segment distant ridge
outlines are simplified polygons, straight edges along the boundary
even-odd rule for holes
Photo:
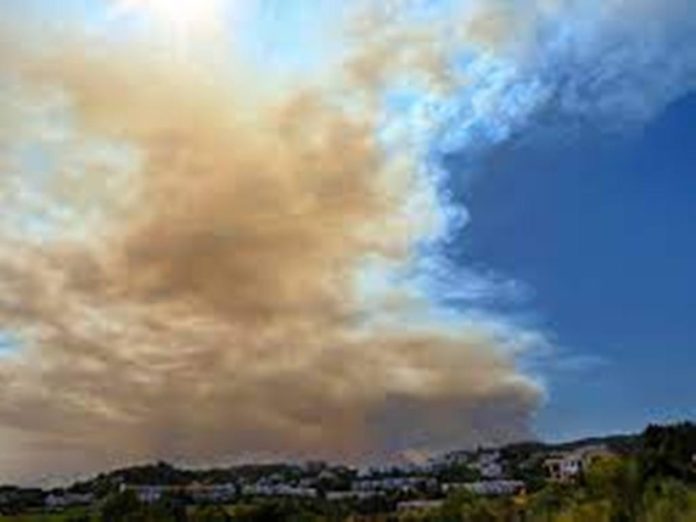
[[[76,482],[64,489],[72,493],[82,493],[91,492],[98,496],[107,494],[123,484],[138,485],[166,485],[179,486],[193,483],[216,484],[243,481],[254,481],[264,476],[275,474],[296,474],[313,467],[314,471],[323,469],[342,470],[350,470],[349,466],[332,464],[321,462],[310,462],[305,464],[283,463],[251,463],[224,467],[196,468],[177,467],[166,462],[158,462],[132,466],[101,473],[90,479]],[[681,431],[688,434],[688,448],[682,450],[690,454],[696,454],[696,422],[683,422],[664,426],[650,424],[641,434],[617,434],[584,438],[573,441],[550,443],[539,441],[525,441],[494,448],[483,448],[446,452],[440,458],[445,458],[449,455],[474,455],[478,453],[490,451],[500,451],[508,459],[514,461],[522,460],[532,455],[570,451],[586,446],[603,445],[617,454],[628,455],[637,453],[643,450],[646,443],[659,444],[653,441],[668,432]],[[0,493],[13,489],[39,490],[41,488],[18,488],[14,486],[0,486]]]

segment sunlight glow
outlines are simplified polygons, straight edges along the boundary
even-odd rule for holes
[[[116,15],[144,14],[173,33],[178,37],[204,36],[216,32],[222,24],[228,7],[231,2],[223,0],[116,0],[114,11]]]

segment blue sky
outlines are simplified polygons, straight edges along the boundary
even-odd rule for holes
[[[451,259],[496,270],[528,284],[534,291],[528,303],[538,314],[535,319],[551,332],[570,362],[544,368],[551,398],[536,420],[543,436],[556,439],[595,433],[639,430],[646,422],[684,419],[696,417],[696,354],[694,322],[696,315],[696,134],[696,93],[679,98],[642,127],[617,137],[588,126],[570,141],[537,136],[491,150],[476,181],[464,184],[451,181],[458,200],[465,201],[475,218],[450,248]],[[456,173],[459,159],[455,156],[449,159],[449,168]]]

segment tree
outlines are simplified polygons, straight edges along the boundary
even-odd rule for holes
[[[593,463],[585,473],[584,478],[585,492],[591,501],[600,502],[606,500],[611,507],[611,520],[615,522],[634,522],[640,505],[642,492],[642,478],[637,461],[631,458],[627,459],[616,457],[610,457],[601,459]]]
[[[228,522],[232,519],[225,511],[225,510],[218,506],[205,506],[199,509],[198,509],[188,517],[188,522]]]
[[[119,522],[124,519],[130,514],[138,511],[143,506],[133,491],[128,490],[121,493],[114,494],[107,498],[103,504],[101,510],[101,517],[104,522]]]
[[[674,479],[668,479],[657,481],[652,481],[647,487],[643,499],[644,512],[641,522],[691,522],[696,520],[696,492],[688,488],[685,484]]]
[[[696,484],[696,474],[692,465],[692,459],[696,452],[696,424],[688,422],[669,426],[660,426],[652,425],[647,428],[641,437],[642,441],[640,455],[641,471],[646,478],[659,477],[671,477],[691,482]]]

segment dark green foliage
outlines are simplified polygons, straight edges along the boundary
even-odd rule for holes
[[[0,490],[0,513],[19,513],[43,506],[46,494],[43,490],[33,488],[29,489],[24,489],[12,486],[2,486]]]
[[[438,469],[435,476],[443,483],[472,482],[480,480],[481,476],[478,471],[464,464],[452,464]]]
[[[162,501],[152,504],[144,504],[139,501],[133,492],[127,491],[112,496],[106,499],[102,506],[100,517],[102,522],[187,522],[187,515],[184,505],[174,499],[163,499]]]
[[[283,500],[270,500],[251,505],[246,508],[237,512],[234,517],[234,521],[255,522],[299,522],[320,520],[327,519],[326,514],[320,505],[301,501]]]
[[[639,461],[644,475],[648,477],[658,476],[675,478],[693,483],[696,482],[696,473],[692,460],[696,452],[696,424],[688,422],[669,426],[660,426],[652,425],[648,427],[642,435]]]
[[[101,517],[104,522],[119,522],[126,519],[129,516],[139,511],[143,506],[132,491],[128,491],[121,493],[112,495],[105,500],[101,508]]]
[[[197,509],[187,517],[188,522],[230,522],[232,519],[230,515],[220,506],[204,506],[204,507]]]
[[[430,522],[521,522],[519,510],[510,498],[484,498],[465,492],[459,492],[448,497],[442,509],[436,512],[424,515],[421,519]]]

